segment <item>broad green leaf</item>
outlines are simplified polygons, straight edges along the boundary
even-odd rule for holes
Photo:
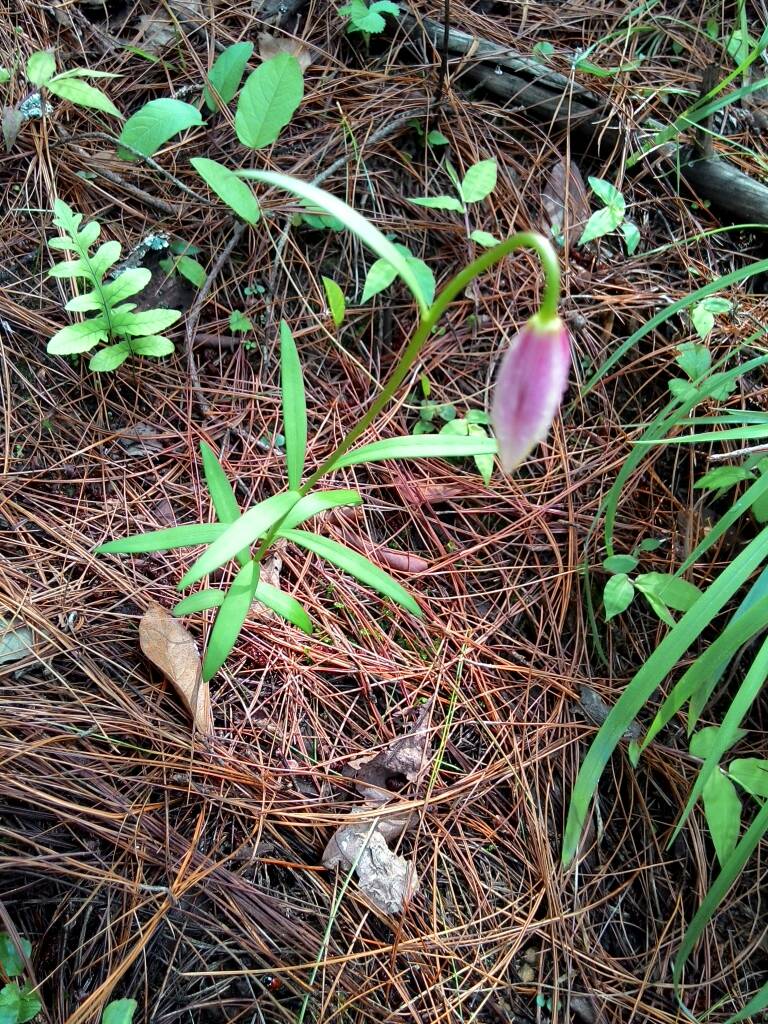
[[[738,840],[741,824],[741,800],[732,782],[719,770],[715,770],[703,788],[702,799],[706,819],[719,863],[723,865],[734,849]]]
[[[371,222],[338,198],[302,180],[278,173],[252,170],[238,172],[241,177],[256,180],[291,192],[323,210],[332,217],[336,217],[366,245],[373,252],[393,265],[414,296],[422,312],[426,312],[427,305],[419,281],[405,257]]]
[[[341,326],[343,322],[345,314],[346,306],[344,294],[338,284],[333,280],[323,275],[322,280],[328,305],[334,324],[337,328]]]
[[[755,479],[752,471],[744,467],[732,466],[721,466],[710,471],[694,483],[694,489],[715,490],[730,488],[741,481]]]
[[[729,775],[753,796],[760,798],[768,798],[768,761],[755,758],[734,759],[728,766]]]
[[[631,572],[638,566],[638,559],[632,555],[614,555],[605,559],[603,563],[603,568],[608,572],[614,574]]]
[[[42,1008],[42,1004],[30,981],[26,982],[21,990],[17,1014],[17,1020],[18,1024],[25,1024],[37,1017]]]
[[[603,593],[603,601],[605,609],[605,617],[607,621],[624,612],[632,602],[634,595],[634,587],[632,582],[626,574],[622,572],[613,576],[606,582]]]
[[[641,238],[639,230],[633,222],[625,220],[621,224],[620,229],[624,238],[628,255],[633,255],[637,249]]]
[[[495,189],[497,181],[497,164],[495,159],[486,159],[475,164],[468,169],[461,183],[460,191],[464,203],[468,204],[482,201]]]
[[[695,329],[701,338],[704,339],[709,335],[714,325],[714,316],[706,307],[704,302],[699,302],[691,311],[691,321]]]
[[[78,78],[64,78],[57,76],[46,82],[46,87],[51,93],[80,107],[98,110],[123,120],[123,115],[103,91]]]
[[[159,358],[170,355],[174,352],[175,348],[174,344],[168,338],[158,335],[148,335],[150,336],[132,338],[130,343],[131,351],[136,355],[153,358]]]
[[[239,97],[235,119],[235,131],[241,143],[253,149],[260,149],[275,142],[281,130],[290,122],[304,95],[304,83],[302,71],[297,59],[292,54],[282,53],[264,62],[248,77]]]
[[[226,205],[230,207],[241,219],[252,225],[258,222],[260,215],[260,206],[249,186],[227,167],[211,159],[196,157],[189,161],[197,172]]]
[[[378,259],[371,265],[366,276],[361,302],[366,303],[375,295],[389,287],[397,276],[397,269],[386,259]]]
[[[138,1004],[135,999],[125,998],[126,999],[114,1000],[105,1007],[102,1018],[102,1024],[132,1024],[134,1014]]]
[[[170,309],[153,309],[136,312],[132,311],[120,314],[115,310],[112,320],[118,333],[136,336],[154,335],[164,330],[178,320],[181,316],[181,311]]]
[[[442,434],[407,436],[386,439],[372,443],[346,453],[334,463],[334,469],[390,459],[441,458],[478,456],[484,454],[495,455],[498,450],[497,442],[492,438],[472,436],[454,436]]]
[[[252,56],[254,48],[252,42],[240,42],[229,46],[218,55],[208,75],[208,81],[218,95],[225,106],[233,99],[240,85],[248,61]],[[203,92],[203,100],[210,111],[215,112],[219,106],[211,89],[207,85]]]
[[[0,85],[6,84],[11,79],[11,74],[8,68],[4,67],[0,67]]]
[[[180,255],[175,262],[175,267],[179,274],[182,276],[197,288],[202,288],[205,283],[207,275],[204,267],[195,259],[187,255]]]
[[[108,324],[102,315],[82,322],[66,326],[57,332],[48,342],[47,350],[50,354],[63,355],[75,354],[88,351],[97,344],[108,339]]]
[[[0,933],[0,964],[6,976],[11,979],[22,975],[25,969],[25,964],[9,934],[4,931]],[[31,943],[27,939],[21,938],[19,943],[27,959],[31,957],[32,949]]]
[[[306,633],[310,635],[313,631],[311,619],[304,608],[296,599],[277,588],[267,583],[259,581],[256,589],[255,598],[267,607]]]
[[[482,230],[473,230],[469,236],[472,241],[485,248],[492,248],[499,244],[499,240],[491,234]]]
[[[711,369],[711,354],[707,346],[692,342],[685,342],[679,346],[679,353],[675,361],[692,381],[704,376]]]
[[[332,490],[310,492],[298,502],[288,514],[281,525],[279,533],[287,529],[293,529],[309,519],[325,511],[344,506],[355,506],[361,504],[362,500],[360,495],[356,490],[346,489],[330,489]]]
[[[48,81],[55,73],[56,68],[54,55],[46,51],[37,51],[30,56],[27,62],[26,71],[27,79],[35,85],[39,87],[45,86]]]
[[[448,195],[440,195],[431,197],[411,197],[407,200],[415,205],[421,206],[426,208],[452,211],[463,212],[465,208],[463,204],[456,198]]]
[[[578,241],[578,245],[584,245],[615,230],[621,222],[623,215],[608,207],[604,207],[591,215]]]
[[[433,146],[441,146],[450,144],[449,140],[441,131],[434,129],[428,132],[426,138],[427,143]]]
[[[222,666],[231,652],[251,607],[259,577],[259,564],[250,559],[245,566],[241,567],[225,596],[216,616],[208,641],[203,663],[202,672],[203,681],[208,682]]]
[[[131,354],[131,346],[126,341],[110,345],[102,349],[91,358],[89,362],[89,369],[95,372],[109,372],[119,367]]]
[[[701,304],[710,312],[716,315],[730,312],[732,308],[732,301],[718,296],[711,296],[704,299]]]
[[[220,538],[227,528],[226,524],[220,523],[194,524],[163,529],[108,542],[97,547],[94,553],[101,554],[128,554],[145,553],[170,550],[176,548],[211,544]]]
[[[333,540],[302,530],[286,530],[281,533],[289,540],[310,551],[358,579],[359,581],[393,600],[416,616],[421,618],[422,612],[412,595],[395,580],[380,568],[358,553]]]
[[[0,1024],[18,1024],[21,1008],[21,991],[19,986],[13,982],[4,986],[0,990]]]
[[[283,416],[283,429],[286,441],[286,455],[289,487],[295,491],[299,488],[303,474],[306,454],[307,428],[306,400],[301,365],[292,332],[285,321],[280,321],[281,381]]]
[[[220,607],[224,600],[225,596],[225,592],[217,589],[205,589],[187,597],[179,601],[172,610],[172,614],[177,617],[194,613],[216,607]]]
[[[162,98],[148,102],[125,122],[118,141],[130,146],[145,156],[152,156],[172,137],[192,127],[199,126],[204,123],[199,110],[190,104],[176,99]],[[121,159],[132,160],[137,158],[128,150],[118,148],[118,155]]]
[[[690,737],[689,746],[689,750],[692,756],[703,759],[707,758],[715,748],[721,731],[719,727],[715,726],[709,726],[700,730]]]
[[[123,270],[114,280],[102,286],[101,291],[110,308],[143,290],[149,283],[151,279],[151,270],[141,267]]]
[[[93,290],[74,297],[67,302],[64,307],[67,311],[74,312],[88,312],[98,310],[103,310],[105,305],[102,296],[98,291]]]
[[[701,591],[694,585],[683,579],[671,574],[653,572],[638,575],[634,580],[636,588],[646,595],[652,595],[658,598],[664,605],[679,611],[687,612],[701,596]]]
[[[338,13],[351,19],[347,32],[361,31],[370,35],[382,33],[386,27],[386,22],[383,15],[387,13],[397,16],[400,12],[399,6],[391,0],[371,0],[370,5],[363,0],[350,0],[350,2],[338,8]]]
[[[436,288],[436,284],[434,274],[430,267],[420,258],[409,256],[407,262],[418,282],[423,296],[428,305],[432,304],[434,300]]]
[[[597,197],[602,200],[607,207],[613,207],[623,215],[625,208],[625,201],[621,192],[611,183],[604,179],[591,176],[588,179],[590,187]]]
[[[224,470],[210,446],[206,442],[201,441],[200,448],[203,465],[204,476],[217,518],[221,523],[228,524],[235,522],[241,514],[235,493],[229,480]]]
[[[493,454],[487,453],[474,455],[473,460],[478,470],[485,485],[489,486],[492,478],[495,460]],[[487,433],[484,426],[466,421],[467,425],[467,432],[469,437],[488,438]]]
[[[287,514],[301,497],[298,492],[289,491],[272,496],[245,512],[235,523],[224,526],[224,531],[218,538],[193,565],[184,576],[178,585],[178,589],[184,589],[220,567],[230,559],[249,546]]]

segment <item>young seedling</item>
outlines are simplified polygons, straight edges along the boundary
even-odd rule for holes
[[[482,201],[492,193],[497,184],[497,165],[495,159],[487,159],[470,166],[462,180],[449,160],[443,164],[458,196],[443,195],[412,198],[409,201],[416,205],[428,208],[460,212],[466,214],[468,206]],[[484,248],[490,248],[500,243],[491,233],[480,230],[473,230],[468,237]]]
[[[346,4],[337,9],[339,14],[348,19],[347,28],[347,33],[352,34],[358,32],[362,33],[367,44],[371,35],[382,33],[386,27],[386,21],[384,15],[388,14],[395,17],[400,15],[400,7],[392,0],[372,0],[371,4],[363,0],[351,0]]]
[[[623,195],[616,187],[606,180],[590,176],[588,181],[593,193],[606,205],[591,215],[578,241],[578,245],[583,245],[614,232],[618,229],[623,236],[628,254],[632,255],[636,250],[640,240],[639,230],[633,222],[625,219],[626,205]]]
[[[421,403],[418,420],[412,431],[414,436],[438,433],[442,435],[485,437],[490,436],[486,428],[490,423],[490,416],[481,410],[468,410],[465,416],[459,417],[456,408],[453,404],[434,405],[426,396]],[[474,463],[487,487],[490,483],[494,462],[494,455],[478,454],[473,456]]]
[[[2,931],[0,935],[0,975],[9,981],[0,987],[0,1021],[4,1024],[23,1024],[34,1019],[43,1007],[29,980],[21,984],[21,979],[25,970],[25,962],[8,932]],[[21,938],[20,943],[21,949],[28,961],[32,952],[31,943],[26,939]]]
[[[32,54],[27,62],[26,71],[28,80],[38,87],[77,106],[98,110],[121,119],[123,116],[106,94],[96,87],[87,83],[84,79],[91,78],[111,79],[121,77],[116,74],[84,68],[74,68],[57,74],[54,55],[47,51],[39,51]]]
[[[175,349],[173,343],[160,333],[182,316],[178,310],[154,309],[135,312],[136,304],[123,301],[142,291],[150,281],[151,271],[140,267],[123,270],[111,280],[106,280],[107,273],[121,257],[121,244],[114,240],[102,243],[94,252],[90,251],[101,231],[98,221],[91,221],[80,227],[84,215],[74,213],[66,203],[57,199],[54,204],[54,223],[62,232],[61,236],[49,240],[49,248],[77,253],[76,258],[65,260],[53,266],[48,272],[50,277],[83,279],[90,288],[67,302],[65,308],[72,312],[96,313],[86,319],[62,328],[48,341],[47,352],[58,355],[69,355],[88,352],[102,342],[109,343],[90,359],[89,368],[101,372],[117,369],[131,354],[156,358],[168,355]]]

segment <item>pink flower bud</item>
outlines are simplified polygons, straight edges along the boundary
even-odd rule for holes
[[[567,330],[558,317],[542,323],[540,316],[533,316],[511,342],[502,360],[496,381],[491,413],[491,422],[499,447],[500,461],[505,472],[510,472],[521,463],[536,445],[545,439],[556,415],[567,386],[570,364],[570,342]]]

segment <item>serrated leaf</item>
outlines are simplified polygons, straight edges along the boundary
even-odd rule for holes
[[[433,209],[464,212],[465,207],[459,200],[454,197],[445,195],[437,195],[439,196],[409,198],[408,201],[415,205]]]
[[[51,93],[80,107],[94,109],[122,119],[123,115],[104,92],[79,78],[55,76],[46,82],[46,87]]]
[[[711,355],[707,346],[692,342],[685,342],[679,346],[679,353],[675,361],[691,380],[696,380],[708,372],[711,366]]]
[[[736,759],[729,764],[728,769],[730,776],[752,795],[759,798],[768,798],[768,761],[755,758]]]
[[[47,347],[48,354],[65,355],[87,352],[97,344],[108,339],[108,324],[102,315],[79,323],[68,325],[57,332],[49,341]]]
[[[326,297],[333,322],[337,328],[341,326],[344,320],[346,306],[344,294],[338,284],[328,277],[322,276],[322,281]]]
[[[170,550],[176,548],[197,546],[211,544],[220,538],[227,528],[226,524],[220,523],[180,525],[178,526],[127,537],[102,544],[95,549],[95,554],[139,554]]]
[[[470,239],[485,248],[491,248],[499,244],[499,240],[495,238],[492,234],[482,230],[473,230],[470,235]]]
[[[334,464],[333,469],[391,459],[470,457],[486,454],[495,455],[498,451],[497,443],[494,438],[474,436],[454,436],[443,434],[406,436],[380,440],[345,453]]]
[[[175,351],[175,347],[172,341],[166,337],[159,335],[148,335],[150,336],[132,338],[130,344],[131,351],[136,355],[152,358],[160,358],[170,355]]]
[[[112,1001],[104,1010],[101,1024],[132,1024],[134,1014],[138,1004],[136,999],[126,998]]]
[[[131,354],[131,346],[125,341],[115,344],[109,345],[102,349],[91,358],[89,362],[89,369],[95,372],[109,372],[119,367]]]
[[[229,321],[229,328],[232,333],[246,333],[253,330],[253,325],[250,319],[241,311],[237,310],[233,310],[230,314]]]
[[[625,574],[633,571],[638,566],[638,559],[631,555],[615,555],[607,558],[603,561],[603,568],[608,572],[612,574],[621,573]]]
[[[223,665],[234,647],[253,601],[259,577],[259,564],[251,560],[240,569],[225,596],[216,616],[208,641],[202,669],[203,682],[208,682]]]
[[[303,530],[287,530],[282,533],[287,539],[312,552],[353,576],[361,582],[398,603],[417,617],[421,617],[422,612],[412,595],[388,574],[359,553],[332,540]]]
[[[723,865],[736,846],[740,832],[741,820],[741,801],[733,784],[721,770],[716,769],[710,776],[702,790],[702,800],[706,819],[719,863]]]
[[[604,179],[591,176],[588,179],[590,187],[597,197],[603,201],[607,207],[612,207],[623,216],[625,209],[625,201],[621,192],[611,183]]]
[[[497,181],[497,164],[495,159],[486,159],[475,164],[468,169],[461,183],[460,192],[464,203],[468,204],[482,201],[495,189]]]
[[[4,931],[0,933],[0,966],[8,978],[12,979],[22,975],[25,969],[25,964],[9,934]],[[20,938],[19,942],[24,953],[27,958],[31,958],[32,948],[31,944],[28,939]]]
[[[174,136],[192,127],[200,126],[204,123],[199,110],[190,104],[176,99],[162,98],[148,102],[125,122],[118,141],[130,146],[145,156],[151,156]],[[118,148],[118,155],[121,159],[132,160],[137,158],[128,150]]]
[[[260,215],[260,206],[252,191],[246,183],[227,167],[213,160],[198,157],[191,159],[190,163],[215,193],[243,220],[252,225],[258,222]]]
[[[169,327],[181,317],[181,311],[169,309],[152,309],[138,312],[129,311],[121,313],[117,310],[113,310],[112,322],[117,333],[133,336],[140,336],[155,335]]]
[[[260,149],[273,143],[283,128],[290,122],[304,95],[304,81],[300,66],[296,58],[289,54],[281,54],[262,63],[247,79],[239,98],[235,119],[235,130],[240,142],[252,149]]]
[[[16,983],[11,983],[4,986],[0,990],[0,1024],[18,1024],[21,1005],[21,993],[19,987]]]
[[[267,583],[259,581],[255,594],[256,599],[286,620],[300,629],[307,634],[311,634],[313,630],[311,619],[304,608],[296,599],[277,588]]]
[[[303,475],[306,452],[307,428],[306,400],[301,365],[292,332],[285,320],[280,321],[280,333],[281,385],[286,456],[289,488],[298,490]]]
[[[35,85],[39,87],[45,86],[49,79],[55,74],[56,68],[55,59],[53,55],[46,51],[37,51],[30,56],[27,62],[26,71],[27,79]]]
[[[250,42],[240,42],[229,46],[218,55],[208,75],[208,81],[218,95],[225,106],[233,99],[240,85],[247,63],[254,51],[254,45]],[[203,100],[210,111],[215,112],[218,108],[218,104],[212,91],[207,85],[203,92]]]
[[[615,230],[621,222],[623,215],[609,207],[604,207],[591,215],[578,241],[578,245],[584,245]]]
[[[626,573],[619,573],[608,579],[603,592],[603,599],[605,610],[605,617],[607,621],[624,612],[632,602],[634,595],[634,586]]]
[[[287,514],[301,497],[297,491],[288,491],[266,499],[243,514],[235,523],[225,526],[222,534],[193,565],[184,576],[178,585],[178,589],[184,589],[220,567],[251,544]]]

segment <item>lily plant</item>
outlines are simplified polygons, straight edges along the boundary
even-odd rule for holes
[[[262,563],[275,540],[286,540],[319,556],[419,617],[423,611],[416,600],[397,580],[356,551],[305,527],[317,514],[342,506],[360,505],[362,498],[356,489],[318,488],[322,480],[341,469],[383,460],[499,454],[505,472],[514,469],[547,434],[567,386],[570,358],[569,337],[557,314],[560,284],[559,263],[553,247],[541,234],[520,232],[483,253],[449,281],[431,304],[427,303],[417,277],[401,251],[363,216],[331,194],[301,180],[273,172],[245,170],[238,176],[281,188],[343,222],[375,254],[389,263],[412,293],[420,318],[392,373],[363,416],[315,469],[306,473],[307,425],[306,398],[300,361],[292,333],[285,321],[280,324],[281,382],[287,473],[286,488],[242,512],[225,472],[209,445],[201,444],[204,475],[217,521],[174,527],[105,543],[96,552],[131,554],[201,546],[205,549],[180,580],[178,590],[186,590],[235,561],[235,575],[227,587],[207,587],[182,599],[173,610],[177,616],[217,608],[203,663],[203,679],[208,680],[226,663],[254,601],[258,601],[307,634],[313,630],[309,614],[295,597],[259,578]],[[496,438],[440,434],[395,437],[356,445],[410,373],[427,339],[453,300],[462,294],[473,279],[521,247],[533,250],[541,262],[545,281],[540,309],[510,342],[500,368],[490,417]]]

